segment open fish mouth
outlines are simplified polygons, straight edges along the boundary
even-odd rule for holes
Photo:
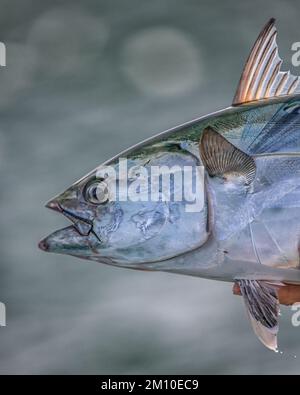
[[[93,229],[93,225],[92,221],[85,218],[83,218],[63,208],[56,200],[52,200],[46,204],[46,207],[62,214],[72,222],[75,228],[81,236],[88,236],[92,230]]]
[[[54,232],[47,237],[40,241],[38,245],[41,250],[49,252],[65,253],[85,258],[99,241],[93,230],[93,221],[79,216],[62,207],[62,205],[55,198],[46,204],[46,207],[62,214],[71,221],[72,225]]]

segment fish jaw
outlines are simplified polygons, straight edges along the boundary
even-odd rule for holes
[[[68,220],[72,222],[72,225],[54,232],[39,242],[39,248],[44,251],[49,252],[72,255],[84,258],[94,259],[99,257],[100,242],[93,232],[93,223],[95,212],[80,199],[79,192],[81,190],[74,186],[72,186],[64,192],[56,196],[46,203],[46,207],[65,216]]]
[[[80,234],[74,225],[72,225],[56,231],[51,234],[39,242],[39,248],[44,251],[54,253],[65,254],[79,257],[81,258],[92,259],[100,261],[102,260],[99,252],[99,242],[95,235],[92,232],[88,235],[84,235]],[[104,258],[103,256],[103,260],[107,260]]]
[[[83,202],[78,199],[78,193],[75,188],[71,187],[61,194],[52,199],[46,203],[45,207],[60,213],[64,215],[68,220],[70,220],[81,235],[89,235],[93,227],[94,211]]]

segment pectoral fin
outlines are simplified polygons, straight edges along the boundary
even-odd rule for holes
[[[207,127],[204,131],[199,145],[201,158],[206,169],[211,176],[217,176],[225,178],[243,177],[246,184],[250,184],[254,179],[256,171],[256,166],[253,158],[237,148],[228,141],[211,127]]]
[[[255,333],[261,342],[268,348],[277,352],[277,335],[279,327],[278,322],[280,307],[277,292],[278,283],[274,285],[263,281],[247,280],[239,280],[238,282],[251,323]]]

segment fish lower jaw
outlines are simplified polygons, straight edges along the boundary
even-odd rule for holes
[[[90,255],[92,250],[96,248],[96,245],[100,245],[97,239],[92,233],[91,231],[89,235],[82,235],[74,224],[67,227],[57,230],[39,242],[38,247],[42,250],[48,252],[58,253],[71,255],[82,256]]]

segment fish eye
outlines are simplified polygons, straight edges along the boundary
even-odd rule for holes
[[[107,185],[105,182],[97,180],[90,183],[85,187],[84,192],[84,196],[85,200],[93,204],[102,204],[108,201],[109,194]]]

